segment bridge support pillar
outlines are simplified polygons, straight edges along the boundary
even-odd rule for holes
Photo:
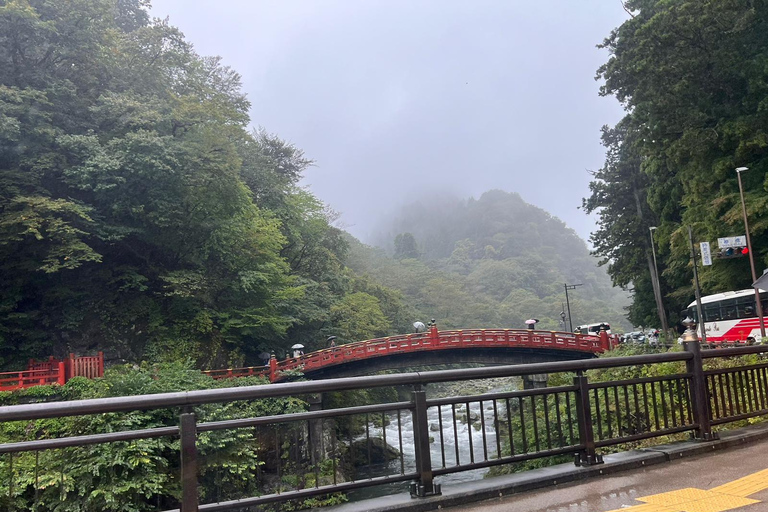
[[[523,389],[526,390],[546,388],[548,381],[548,374],[532,374],[523,376]]]
[[[308,447],[311,462],[313,466],[319,465],[324,458],[324,446],[323,423],[323,419],[312,419],[308,421]],[[309,404],[309,411],[319,411],[323,409],[322,404],[323,393],[316,393],[309,396],[307,400]]]
[[[413,424],[416,466],[416,470],[419,475],[419,481],[411,483],[410,488],[411,497],[424,497],[441,494],[440,484],[434,484],[431,462],[428,419],[427,415],[426,392],[421,384],[416,384],[414,388],[412,401],[414,405],[413,413]]]

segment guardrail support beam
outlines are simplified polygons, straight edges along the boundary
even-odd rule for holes
[[[579,437],[580,444],[584,445],[584,449],[576,455],[575,462],[576,466],[586,466],[603,463],[603,457],[596,452],[591,410],[589,399],[588,379],[580,370],[575,378],[574,376],[574,385],[577,386],[576,395],[576,414],[578,423]]]
[[[411,483],[410,488],[411,498],[424,497],[441,494],[440,484],[434,484],[432,471],[426,400],[426,392],[422,385],[416,384],[414,388],[412,400],[414,404],[413,419],[414,442],[416,470],[419,474],[419,481]]]
[[[698,342],[685,342],[684,347],[685,351],[690,353],[694,356],[690,360],[686,361],[687,372],[692,375],[690,390],[691,394],[692,410],[694,416],[694,420],[699,426],[694,432],[695,439],[705,441],[719,438],[717,434],[712,432],[711,425],[711,412],[709,395],[707,389],[706,378],[704,374],[700,343]]]
[[[185,409],[180,416],[181,460],[181,475],[182,495],[181,512],[198,512],[198,480],[196,438],[197,434],[195,413],[190,409]]]

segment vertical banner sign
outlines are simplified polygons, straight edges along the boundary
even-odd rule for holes
[[[708,266],[712,265],[712,261],[710,247],[710,242],[701,242],[700,245],[701,255],[702,259],[702,263],[704,266]]]

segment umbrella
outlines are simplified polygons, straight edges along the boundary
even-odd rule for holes
[[[271,354],[266,352],[261,352],[263,353],[258,354],[258,358],[262,360],[267,360],[271,358]]]
[[[291,349],[303,349],[304,347],[304,345],[300,344],[297,343],[292,346]]]
[[[526,324],[534,324],[539,322],[539,320],[534,318],[533,318],[525,321]]]

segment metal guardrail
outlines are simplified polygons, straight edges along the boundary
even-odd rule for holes
[[[230,510],[315,497],[393,482],[410,482],[413,496],[426,496],[440,492],[435,476],[559,455],[574,455],[577,464],[600,464],[599,448],[687,431],[704,440],[712,437],[711,426],[768,414],[768,363],[733,368],[705,369],[702,361],[761,352],[760,346],[702,351],[697,344],[688,344],[685,351],[636,356],[497,367],[425,372],[136,396],[0,407],[0,422],[178,408],[178,424],[153,428],[0,444],[0,453],[9,458],[12,476],[14,458],[27,453],[38,455],[41,451],[125,441],[170,437],[179,439],[178,477],[182,488],[178,504],[184,512]],[[265,489],[261,495],[199,503],[198,474],[206,461],[198,458],[198,440],[202,434],[246,429],[263,442],[264,456],[274,462],[277,482],[293,474],[292,485]],[[409,401],[203,422],[199,422],[194,409],[208,404],[282,397],[311,397],[322,393],[392,386],[411,386]],[[428,399],[424,387],[438,382],[573,372],[572,384],[556,387],[434,399]],[[602,382],[588,379],[589,370],[668,363],[685,362],[683,373]],[[384,445],[396,448],[396,455],[376,473],[373,452]],[[365,430],[354,434],[340,425],[356,417]],[[37,499],[37,464],[34,481],[25,483]],[[172,503],[175,498],[165,496],[164,503]]]

